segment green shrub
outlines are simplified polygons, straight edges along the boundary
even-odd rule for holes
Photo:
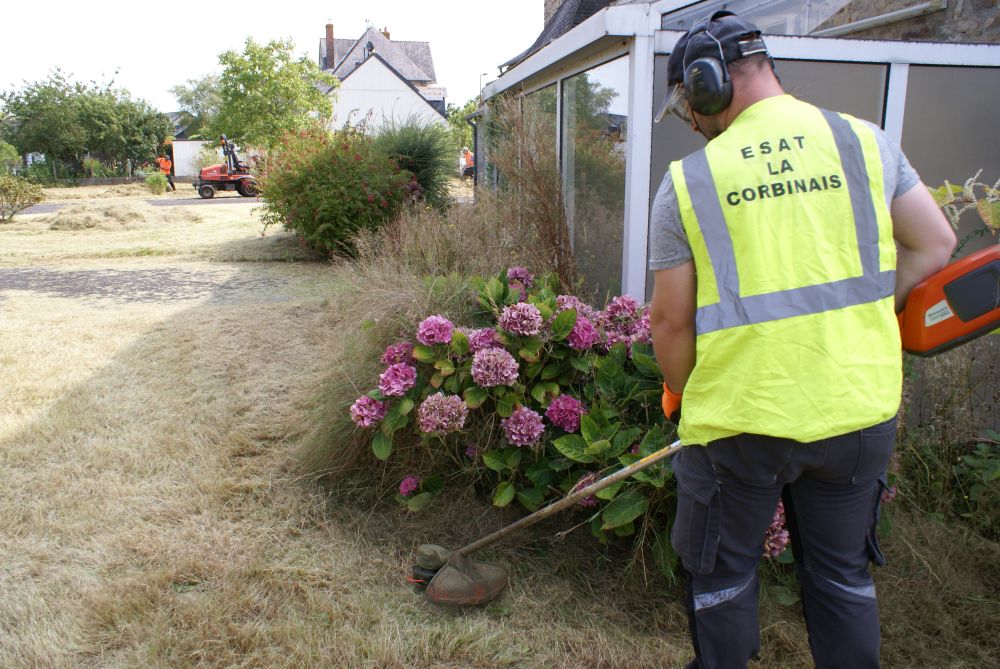
[[[0,173],[0,222],[12,219],[15,214],[43,200],[43,191],[42,187],[23,178],[7,174]]]
[[[396,161],[401,168],[414,174],[423,191],[424,199],[433,206],[440,208],[447,207],[451,202],[448,184],[455,170],[450,138],[448,129],[440,125],[423,121],[414,116],[403,122],[388,122],[378,133],[375,140],[376,146],[385,154]]]
[[[151,193],[155,195],[163,194],[168,189],[168,182],[166,176],[160,172],[151,172],[146,175],[145,182]]]
[[[380,228],[394,217],[406,199],[420,189],[410,173],[403,170],[376,148],[372,139],[357,131],[347,130],[334,133],[314,130],[286,135],[269,157],[261,177],[264,227],[280,224],[313,245],[332,253],[354,254],[353,238],[361,230]]]
[[[4,174],[13,173],[21,164],[21,158],[15,147],[0,139],[0,174]]]

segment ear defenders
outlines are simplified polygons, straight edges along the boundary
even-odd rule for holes
[[[707,116],[716,114],[727,108],[732,100],[732,85],[721,43],[708,29],[712,18],[708,16],[691,29],[685,50],[683,83],[688,102],[693,110],[699,114]],[[708,56],[702,56],[688,63],[686,52],[690,50],[691,41],[695,35],[702,32],[715,42],[719,53],[719,59]]]

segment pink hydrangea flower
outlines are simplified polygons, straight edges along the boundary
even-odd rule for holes
[[[469,443],[466,447],[465,452],[466,457],[473,459],[478,458],[479,454],[479,450],[477,446],[473,443]]]
[[[786,549],[790,539],[788,531],[785,525],[785,514],[783,504],[780,500],[771,523],[765,533],[763,553],[763,557],[768,558],[776,558],[782,554]]]
[[[650,311],[648,307],[643,310],[640,320],[636,324],[633,331],[632,338],[633,343],[652,343],[650,316]]]
[[[440,315],[432,315],[423,320],[418,326],[417,339],[424,345],[445,344],[450,343],[454,328],[454,326],[450,320]]]
[[[570,494],[574,493],[596,482],[599,478],[598,474],[592,472],[583,476],[574,486],[571,490]],[[577,504],[585,508],[593,508],[597,506],[598,501],[595,495],[590,495],[578,501]]]
[[[399,485],[399,492],[401,496],[408,497],[418,490],[420,485],[420,480],[418,477],[410,475],[403,478]]]
[[[391,365],[399,363],[413,364],[414,360],[412,353],[414,347],[412,343],[408,342],[401,342],[390,344],[386,349],[380,361],[386,365]]]
[[[537,442],[544,430],[542,418],[538,413],[526,407],[521,407],[513,411],[511,416],[501,421],[501,425],[509,442],[517,446],[529,446]]]
[[[600,341],[600,334],[589,319],[583,315],[578,315],[576,322],[570,334],[567,339],[568,344],[575,350],[587,350]]]
[[[542,320],[540,312],[537,307],[529,303],[522,302],[505,307],[498,321],[499,328],[520,336],[533,336],[540,332],[542,325]]]
[[[481,329],[471,330],[467,335],[469,340],[470,350],[473,354],[485,349],[498,347],[502,344],[497,340],[495,330],[491,328],[479,328]]]
[[[468,413],[468,408],[461,396],[436,393],[428,396],[420,405],[417,412],[417,423],[420,430],[425,433],[442,435],[461,430],[464,426]]]
[[[379,401],[367,396],[360,396],[350,408],[350,414],[354,423],[360,427],[370,427],[384,418],[387,411],[387,403]]]
[[[519,366],[517,362],[509,352],[502,348],[490,348],[478,351],[474,356],[471,371],[472,379],[481,387],[486,388],[507,385],[512,385],[517,382]]]
[[[557,313],[571,308],[576,310],[578,316],[583,316],[592,321],[597,319],[598,313],[594,308],[582,301],[578,297],[571,295],[560,295],[556,297]]]
[[[529,288],[532,286],[534,278],[532,274],[524,267],[510,267],[507,272],[507,277],[509,281],[517,281],[524,287]]]
[[[405,363],[397,363],[392,365],[384,372],[380,375],[379,388],[383,395],[389,397],[398,396],[402,396],[416,384],[416,369],[412,366]]]
[[[605,314],[609,320],[618,321],[632,321],[636,318],[639,307],[639,303],[633,298],[627,295],[623,295],[614,298],[607,306],[605,310]]]
[[[581,401],[571,396],[563,394],[555,398],[548,407],[545,414],[551,423],[567,432],[575,432],[579,429],[581,416],[585,413],[585,406]]]

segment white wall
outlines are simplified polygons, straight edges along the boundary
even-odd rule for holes
[[[174,175],[180,177],[197,176],[199,172],[195,159],[200,150],[207,142],[203,141],[189,140],[176,140],[172,142],[173,152],[173,159]],[[222,162],[221,151],[219,162]]]
[[[381,127],[388,118],[398,122],[413,116],[427,122],[446,125],[446,119],[436,111],[418,94],[376,58],[369,58],[346,78],[334,92],[333,117],[330,128],[338,129],[349,123],[356,124],[363,120],[370,112],[369,127],[375,129]]]

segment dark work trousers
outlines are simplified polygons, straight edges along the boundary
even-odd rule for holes
[[[759,650],[757,566],[762,554],[765,531],[771,522],[779,499],[784,502],[813,660],[819,669],[867,669],[879,667],[880,632],[874,585],[867,568],[870,562],[885,564],[875,537],[878,512],[888,461],[895,443],[895,418],[869,428],[807,444],[772,437],[744,434],[685,449],[676,456],[673,464],[678,486],[677,514],[672,531],[672,544],[689,576],[686,603],[696,658],[688,667],[696,669],[744,669]]]
[[[166,178],[171,189],[171,190],[176,191],[176,187],[173,181],[172,176],[170,173],[163,173]]]

